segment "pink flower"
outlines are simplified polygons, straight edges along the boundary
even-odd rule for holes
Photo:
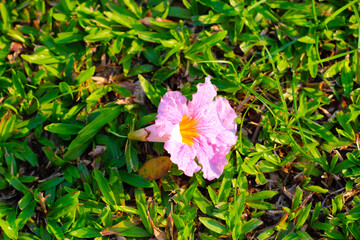
[[[166,93],[161,100],[159,105],[157,118],[155,124],[129,134],[129,139],[144,140],[155,142],[165,142],[164,147],[171,156],[171,161],[176,164],[186,175],[191,176],[202,168],[198,164],[202,165],[203,174],[204,178],[210,180],[220,177],[227,162],[226,155],[230,150],[230,147],[237,142],[235,117],[238,117],[226,99],[222,97],[216,97],[217,93],[217,89],[210,81],[211,77],[209,76],[205,79],[205,83],[199,83],[197,86],[198,91],[193,96],[192,101],[187,101],[186,97],[177,91],[171,91]],[[138,137],[142,134],[142,137]],[[197,162],[195,160],[196,156]]]

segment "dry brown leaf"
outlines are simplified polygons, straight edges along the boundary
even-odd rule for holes
[[[97,83],[99,85],[100,85],[104,84],[108,82],[108,79],[105,78],[101,76],[92,76],[91,79]]]
[[[171,203],[171,210],[169,216],[168,215],[167,219],[169,226],[169,231],[171,239],[174,239],[174,222],[172,217],[173,207],[173,203]]]
[[[105,152],[106,148],[106,146],[102,145],[97,145],[89,154],[89,156],[96,157],[100,156],[101,155]]]
[[[154,232],[154,236],[155,236],[157,240],[166,240],[167,238],[166,239],[166,234],[157,227],[155,225],[153,222],[152,218],[150,217],[149,206],[149,202],[148,200],[147,209],[147,213],[149,221],[152,227]]]
[[[127,98],[119,99],[114,103],[118,105],[123,105],[132,104],[134,103],[133,99],[130,97],[125,97]]]
[[[12,42],[10,47],[10,51],[21,52],[23,49],[24,51],[24,48],[22,44],[17,42]]]
[[[173,23],[174,21],[167,19],[165,19],[158,17],[154,20],[161,22],[169,22]]]
[[[138,174],[144,178],[150,181],[156,180],[161,178],[168,172],[170,168],[172,163],[169,157],[165,156],[161,156],[161,157],[154,158],[148,161],[139,169]]]
[[[47,211],[45,202],[48,197],[50,197],[50,194],[49,194],[45,197],[44,198],[44,193],[40,192],[36,195],[38,196],[40,201],[39,200],[40,206],[41,208],[44,213],[47,214]]]

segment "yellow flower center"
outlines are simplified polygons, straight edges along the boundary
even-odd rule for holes
[[[179,124],[180,128],[180,133],[182,137],[182,142],[187,144],[191,147],[194,143],[194,138],[198,136],[197,129],[197,121],[186,116],[184,116],[180,122]]]

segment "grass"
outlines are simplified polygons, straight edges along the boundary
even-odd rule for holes
[[[359,1],[309,0],[299,1],[199,0],[167,1],[154,0],[142,1],[19,1],[10,0],[0,3],[0,211],[0,238],[25,240],[78,239],[247,239],[360,239],[360,201],[359,197],[360,167],[359,135],[360,95],[359,85],[360,73],[359,49],[360,43]],[[238,114],[238,141],[227,156],[229,161],[220,179],[209,181],[203,179],[201,172],[189,178],[161,156],[168,156],[161,143],[147,143],[128,140],[126,134],[154,122],[161,97],[169,90],[179,90],[189,99],[206,75],[211,75],[220,95],[227,98]]]

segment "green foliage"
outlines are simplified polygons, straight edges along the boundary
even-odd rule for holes
[[[359,118],[360,112],[359,1],[351,1],[251,1],[247,0],[119,1],[11,1],[0,2],[0,191],[0,239],[111,239],[114,234],[132,239],[147,239],[155,236],[159,239],[321,239],[359,239],[360,200],[357,196],[360,180]],[[238,141],[227,156],[229,162],[220,178],[211,182],[205,181],[200,173],[191,178],[186,177],[173,165],[168,173],[159,180],[151,182],[138,175],[138,171],[147,159],[166,154],[161,143],[141,143],[126,139],[127,134],[154,121],[161,98],[168,90],[179,90],[189,99],[206,75],[211,75],[220,95],[230,100],[238,115]]]

